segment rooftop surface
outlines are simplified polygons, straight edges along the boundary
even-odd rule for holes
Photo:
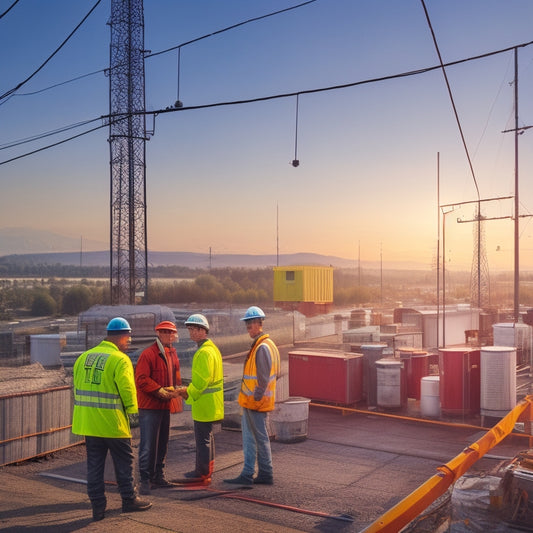
[[[182,487],[153,490],[150,499],[154,506],[146,512],[122,514],[120,497],[115,485],[112,465],[110,459],[106,469],[108,508],[104,521],[94,523],[86,491],[85,447],[81,445],[54,453],[44,458],[0,468],[0,531],[55,533],[82,531],[100,532],[121,531],[150,533],[161,532],[250,532],[360,532],[432,476],[438,467],[446,463],[483,435],[479,419],[449,420],[424,420],[415,418],[420,402],[410,400],[408,410],[371,412],[358,403],[356,412],[312,404],[309,409],[307,435],[302,441],[288,443],[272,440],[275,485],[240,488],[225,484],[222,479],[237,476],[242,468],[241,432],[236,428],[222,427],[215,434],[216,452],[214,482],[207,488],[193,489]],[[194,467],[195,448],[190,411],[172,415],[166,477],[172,481]],[[528,446],[528,439],[511,435],[474,465],[468,475],[483,477],[494,473]],[[437,531],[427,520],[413,527],[409,531]],[[134,431],[133,445],[136,454],[139,434],[137,427]]]

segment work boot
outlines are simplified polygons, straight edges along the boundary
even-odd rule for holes
[[[93,507],[93,521],[101,521],[105,516],[105,512],[106,508],[104,507]]]
[[[169,482],[165,477],[161,475],[153,479],[151,483],[151,488],[157,489],[158,488],[169,488],[173,486],[173,483]]]
[[[273,477],[271,476],[263,475],[259,475],[253,479],[253,483],[256,484],[273,485]]]
[[[193,471],[186,472],[183,476],[185,478],[199,478],[202,476],[195,471],[197,470],[193,470]]]
[[[211,482],[211,477],[207,475],[199,475],[195,473],[195,478],[190,476],[194,473],[190,472],[185,474],[183,478],[176,479],[175,482],[179,484],[196,484],[209,485]]]
[[[144,495],[150,495],[151,493],[151,489],[150,482],[146,480],[141,480],[140,484],[139,493],[139,494]]]
[[[250,477],[246,477],[241,474],[235,478],[226,479],[222,480],[226,483],[244,485],[252,485],[253,483],[253,478]]]
[[[141,499],[136,496],[134,498],[124,499],[122,503],[122,513],[129,512],[146,511],[152,507],[152,503]]]

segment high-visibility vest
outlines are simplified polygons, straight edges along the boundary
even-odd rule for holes
[[[72,433],[80,435],[113,438],[131,438],[131,433],[128,415],[138,412],[133,366],[130,358],[119,350],[114,343],[104,340],[97,346],[80,355],[76,361],[73,369],[74,405],[72,428]]]
[[[198,349],[193,356],[191,374],[191,382],[187,388],[188,397],[186,403],[191,405],[191,412],[193,420],[201,422],[210,422],[223,419],[224,413],[223,370],[222,357],[218,348],[209,338]]]
[[[280,357],[278,349],[274,342],[270,339],[268,334],[263,334],[255,342],[245,362],[243,376],[238,401],[241,406],[248,409],[264,412],[273,410],[275,406],[275,402],[276,380],[280,373]],[[269,381],[261,400],[257,401],[254,398],[254,391],[258,384],[257,377],[256,354],[260,345],[266,345],[270,351],[271,357],[271,365]]]

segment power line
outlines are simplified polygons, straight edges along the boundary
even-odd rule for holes
[[[19,0],[15,0],[10,7],[7,8],[4,12],[0,14],[0,19],[1,19],[17,4]]]
[[[294,6],[242,21],[216,31],[174,46],[167,49],[145,55],[145,59],[164,54],[194,43],[213,36],[226,32],[244,25],[276,15],[308,5],[318,0],[309,0],[300,4]],[[8,96],[28,96],[38,94],[54,88],[74,82],[84,78],[104,72],[109,72],[110,68],[103,68],[96,71],[63,81],[36,91],[27,93],[11,94]],[[18,86],[10,92],[16,91],[21,86]],[[0,96],[0,99],[5,98]],[[6,102],[0,102],[1,104]]]
[[[10,96],[24,85],[36,75],[63,47],[82,25],[85,21],[101,2],[101,0],[97,0],[95,4],[85,16],[82,20],[59,46],[33,73],[15,87],[6,92],[2,95],[0,95],[0,101],[1,101]]]
[[[343,89],[357,86],[385,81],[427,73],[439,69],[464,63],[481,59],[503,53],[522,47],[526,47],[532,45],[533,41],[529,41],[521,44],[467,58],[433,66],[377,78],[373,78],[349,83],[312,89],[303,90],[267,96],[241,100],[196,105],[196,106],[173,107],[152,111],[146,111],[142,114],[156,116],[160,114],[182,111],[195,110],[235,105],[239,105],[284,98],[293,97],[304,94],[310,94]],[[53,147],[92,132],[100,128],[94,128],[57,143],[52,144],[37,150],[4,161],[0,161],[0,165],[5,164]],[[97,119],[117,120],[125,117],[114,117],[110,115],[103,115]],[[49,135],[46,133],[41,136],[35,136],[32,140],[38,140]]]
[[[26,93],[19,93],[10,96],[30,96],[38,94],[52,89],[87,77],[104,72],[109,69],[104,68],[99,70],[84,74],[68,80],[54,84],[50,86],[34,91]]]
[[[1,145],[0,146],[0,150],[9,149],[20,145],[25,144],[61,133],[79,127],[86,125],[92,122],[101,120],[101,118],[97,118],[80,122],[43,133]]]
[[[0,165],[6,164],[28,156],[33,155],[40,152],[57,146],[78,138],[98,130],[99,129],[109,126],[111,122],[106,121],[101,125],[54,143],[26,153],[0,162]],[[127,118],[129,116],[123,113],[121,116],[117,116],[112,122],[116,123]],[[100,119],[95,119],[87,122],[91,122],[95,120],[100,120],[105,117],[101,117]]]
[[[317,0],[309,0],[300,4],[274,12],[249,19],[232,25],[216,31],[172,47],[158,52],[151,53],[145,56],[145,58],[149,58],[169,52],[199,41],[225,32],[247,24],[279,14],[302,7],[315,2]]]
[[[473,180],[477,193],[478,199],[480,196],[479,190],[473,167],[461,124],[447,75],[446,71],[438,45],[428,12],[424,0],[421,0],[425,15],[433,40],[434,44],[439,60],[445,81],[457,124],[470,168]]]

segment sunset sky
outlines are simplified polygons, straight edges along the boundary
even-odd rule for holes
[[[446,67],[446,73],[472,165],[471,171],[442,69],[298,96],[297,169],[289,163],[295,158],[296,122],[296,93],[379,79],[438,66],[439,59],[421,0],[320,0],[222,32],[225,28],[303,3],[278,0],[144,0],[145,48],[153,54],[216,32],[220,33],[181,47],[179,96],[184,109],[147,118],[148,129],[155,131],[147,143],[146,164],[149,250],[268,254],[281,253],[310,252],[366,260],[415,261],[431,266],[436,260],[439,210],[437,179],[440,175],[440,205],[478,200],[474,177],[482,200],[514,195],[515,145],[514,126],[514,50]],[[0,94],[5,95],[35,72],[64,41],[96,3],[95,10],[58,53],[13,95],[0,99],[0,227],[32,227],[107,244],[109,237],[109,152],[107,128],[14,161],[9,160],[100,125],[99,121],[25,144],[16,142],[106,115],[109,111],[109,80],[102,71],[109,66],[110,0],[21,0],[9,10],[14,0],[0,0]],[[533,42],[533,3],[529,0],[424,0],[444,64]],[[178,97],[177,50],[146,58],[146,108],[151,111],[172,106]],[[446,255],[450,268],[470,268],[473,252],[473,224],[465,222],[475,217],[474,204],[467,204],[446,215]],[[488,264],[491,269],[513,269],[513,220],[504,218],[484,223]],[[519,126],[533,126],[533,44],[518,48]],[[519,136],[520,215],[533,213],[533,128]],[[533,222],[526,215],[520,221],[521,267],[533,270]],[[512,199],[482,203],[482,214],[488,217],[510,217],[514,212]],[[188,107],[288,94],[292,96],[251,103],[192,110]]]

